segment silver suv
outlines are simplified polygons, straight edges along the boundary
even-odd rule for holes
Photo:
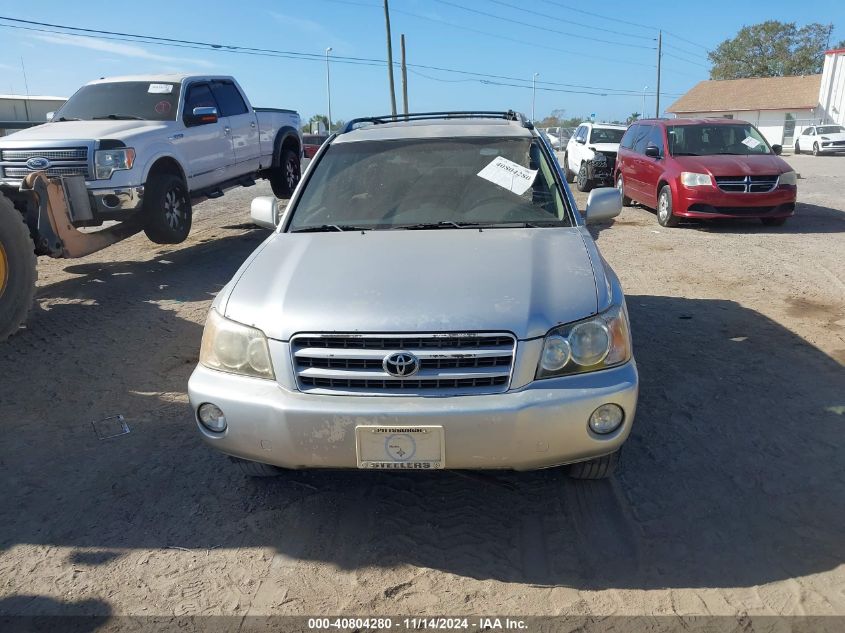
[[[355,120],[321,146],[284,212],[271,197],[253,201],[252,220],[275,229],[216,297],[206,324],[198,366],[190,379],[189,392],[200,433],[209,444],[237,458],[248,475],[276,474],[280,468],[443,469],[533,469],[570,464],[570,475],[584,479],[609,476],[634,420],[639,379],[632,353],[628,316],[620,283],[599,252],[584,223],[611,219],[621,211],[620,193],[613,188],[593,190],[582,218],[549,146],[525,118],[511,111],[420,114]]]

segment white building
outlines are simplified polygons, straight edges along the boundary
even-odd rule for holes
[[[815,75],[702,81],[666,109],[668,113],[685,118],[722,117],[745,120],[753,123],[770,143],[791,147],[804,128],[812,124],[833,122],[845,125],[845,49],[826,51],[822,75]]]
[[[27,122],[42,123],[46,121],[46,114],[56,110],[66,101],[67,97],[10,95],[0,95],[0,136],[13,132],[17,129],[27,126]]]

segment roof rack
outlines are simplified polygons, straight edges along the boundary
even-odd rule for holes
[[[363,123],[370,123],[374,125],[406,121],[414,121],[444,119],[472,119],[489,118],[520,122],[526,128],[533,129],[533,124],[520,113],[513,110],[506,111],[457,111],[429,112],[402,114],[357,118],[349,121],[344,128],[341,133],[346,133],[352,131],[356,125]]]

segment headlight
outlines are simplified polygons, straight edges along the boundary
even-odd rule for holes
[[[589,319],[553,329],[546,336],[536,374],[537,379],[589,372],[607,368],[625,363],[631,358],[631,346],[627,314],[623,306],[614,306],[605,312]]]
[[[96,178],[102,180],[109,179],[115,171],[131,169],[134,163],[135,156],[135,152],[133,148],[119,148],[121,149],[98,150],[95,154],[95,160]]]
[[[712,180],[709,174],[690,172],[681,172],[681,183],[685,186],[689,187],[702,186],[708,186],[712,185]]]
[[[821,136],[821,140],[825,141],[829,141],[830,140],[829,137]]]
[[[790,171],[780,175],[779,180],[779,184],[784,185],[788,185],[797,186],[797,175],[795,171]]]
[[[200,354],[200,363],[209,368],[230,373],[269,379],[275,379],[265,335],[259,330],[227,319],[218,314],[216,310],[210,310],[203,335]]]

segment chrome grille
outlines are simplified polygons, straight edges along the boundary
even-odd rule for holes
[[[44,170],[39,171],[45,171],[48,177],[72,176],[81,175],[87,179],[89,174],[87,166],[70,166],[68,167],[50,167]],[[35,171],[25,167],[9,167],[7,166],[3,168],[5,176],[11,178],[23,178]]]
[[[33,150],[3,150],[0,154],[0,158],[5,161],[24,161],[34,157],[42,157],[52,161],[87,161],[88,151],[87,147],[74,147],[76,148]]]
[[[491,334],[457,333],[452,334],[400,335],[341,335],[333,334],[321,335],[305,334],[294,337],[291,342],[293,364],[299,389],[305,393],[375,395],[423,395],[427,396],[498,393],[508,390],[517,340],[510,334]],[[395,377],[383,368],[384,359],[395,352],[411,353],[419,360],[419,371],[407,377]]]
[[[779,175],[755,175],[751,176],[715,176],[717,186],[723,191],[727,192],[744,193],[766,193],[774,189],[777,185],[779,179]]]

